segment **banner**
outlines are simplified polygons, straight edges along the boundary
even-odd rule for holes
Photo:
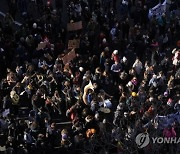
[[[75,50],[73,49],[62,58],[64,65],[71,61],[72,60],[76,57]]]
[[[69,40],[68,43],[68,49],[72,49],[75,48],[73,49],[79,48],[80,43],[80,39],[76,39],[72,40]]]
[[[151,18],[155,15],[156,15],[156,18],[160,18],[158,17],[162,16],[162,14],[166,12],[166,10],[167,0],[165,0],[163,4],[160,3],[154,7],[150,9],[149,8],[149,12],[148,17]]]
[[[80,22],[70,23],[68,23],[67,26],[67,30],[70,31],[76,31],[82,29],[82,21],[78,21]]]
[[[168,116],[163,116],[157,115],[154,119],[154,121],[158,123],[158,127],[159,129],[163,129],[171,125],[176,121],[178,123],[180,123],[180,112],[175,112],[177,113],[166,115]]]

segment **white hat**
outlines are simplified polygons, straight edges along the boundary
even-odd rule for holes
[[[94,119],[99,119],[99,113],[96,113],[94,117],[96,118]]]
[[[123,57],[122,61],[125,62],[127,61],[127,58],[125,57]]]
[[[106,119],[103,119],[103,124],[107,123],[106,122]]]
[[[4,52],[4,49],[2,48],[0,48],[0,52]]]
[[[131,87],[132,86],[132,82],[130,80],[127,85],[129,87]]]
[[[35,23],[33,23],[33,28],[36,29],[37,28],[37,24]]]
[[[118,54],[118,50],[114,50],[113,53],[113,54],[117,55],[115,54]]]
[[[105,38],[101,41],[104,43],[106,43],[106,38]]]
[[[79,67],[79,71],[82,72],[83,72],[84,68],[83,70],[83,67]]]
[[[128,115],[128,112],[124,112],[124,115]]]
[[[151,102],[154,100],[153,97],[150,97],[149,100]]]

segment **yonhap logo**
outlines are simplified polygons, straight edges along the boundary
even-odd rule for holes
[[[143,148],[147,146],[150,142],[150,140],[151,139],[152,142],[150,143],[157,144],[166,144],[164,143],[169,144],[176,144],[180,143],[180,137],[152,137],[150,138],[149,135],[148,133],[141,133],[137,135],[135,141],[138,147],[139,148]]]
[[[149,135],[146,133],[141,133],[137,135],[135,141],[138,146],[138,148],[143,148],[147,146],[149,144],[150,140]]]

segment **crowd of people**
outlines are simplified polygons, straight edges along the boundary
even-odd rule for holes
[[[16,2],[12,0],[8,3],[10,8],[20,5],[23,24],[18,28],[14,26],[15,15],[11,9],[0,23],[0,152],[6,154],[37,153],[75,153],[79,154],[114,153],[122,154],[145,153],[175,154],[180,152],[177,144],[169,144],[156,145],[151,143],[146,147],[140,149],[134,140],[139,133],[147,133],[151,137],[179,137],[180,119],[179,81],[180,75],[180,32],[179,1],[175,0],[168,1],[166,12],[159,16],[153,15],[150,19],[148,15],[149,9],[165,1],[147,0],[70,0],[63,4],[56,0],[55,8],[49,0],[44,5],[42,0],[31,1],[28,3],[24,0]],[[60,22],[67,17],[62,16],[64,9],[67,9],[68,24],[82,21],[82,30],[70,31]],[[71,52],[68,48],[68,40],[76,40],[80,40],[79,47],[71,50],[75,52],[74,58],[63,60],[64,56]],[[29,3],[39,8],[40,18],[35,18],[28,10]]]

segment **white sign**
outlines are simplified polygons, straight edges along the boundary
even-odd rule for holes
[[[162,17],[162,14],[166,12],[166,10],[167,0],[165,0],[163,4],[160,3],[154,7],[150,9],[149,8],[149,12],[148,17],[151,18],[152,18],[155,14],[158,19],[161,15]]]

